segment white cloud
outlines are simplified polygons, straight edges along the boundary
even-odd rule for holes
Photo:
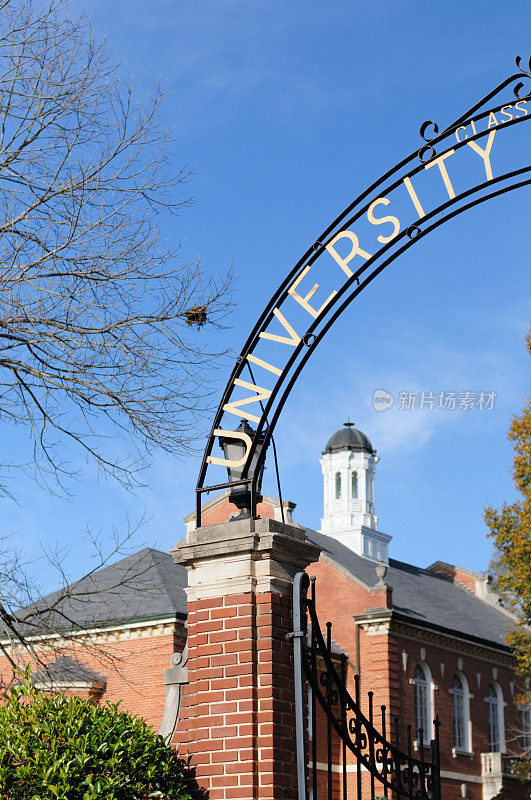
[[[522,353],[515,351],[512,365],[505,342],[492,346],[492,337],[487,338],[491,346],[461,343],[461,347],[447,346],[439,341],[420,341],[415,335],[405,335],[393,340],[379,366],[375,367],[373,354],[329,362],[325,357],[302,377],[283,413],[277,436],[283,467],[288,469],[312,459],[324,446],[330,435],[350,416],[357,426],[368,434],[379,452],[389,453],[402,449],[417,450],[425,447],[436,432],[445,427],[499,425],[499,413],[508,420],[520,391],[521,371],[515,367]],[[442,392],[476,392],[476,400],[480,392],[496,392],[495,410],[445,410],[436,408],[419,410],[418,403],[422,392]],[[395,401],[392,408],[378,412],[371,406],[375,389],[384,389],[393,395]],[[397,408],[397,399],[400,392],[417,393],[416,408],[411,410]],[[505,317],[491,322],[494,329],[502,329],[507,323]],[[315,373],[316,365],[319,370],[319,379]]]

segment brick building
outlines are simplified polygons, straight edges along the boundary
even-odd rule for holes
[[[512,619],[490,587],[488,576],[437,561],[425,569],[389,558],[391,536],[379,530],[375,509],[375,472],[378,459],[369,439],[349,423],[330,438],[322,455],[325,509],[320,533],[304,529],[292,522],[293,503],[284,503],[284,521],[305,531],[307,541],[321,549],[321,557],[306,570],[316,576],[318,613],[321,621],[332,620],[335,647],[348,656],[348,686],[353,687],[353,675],[359,674],[363,696],[373,690],[375,706],[386,704],[390,720],[396,715],[412,726],[415,751],[420,750],[419,728],[429,741],[435,712],[441,719],[441,764],[444,800],[489,800],[502,792],[509,797],[527,797],[526,788],[512,776],[513,762],[531,746],[530,711],[517,705],[519,686],[514,674],[514,659],[504,640]],[[80,581],[67,607],[53,610],[98,646],[91,651],[75,646],[75,637],[68,639],[60,655],[50,652],[49,665],[34,677],[38,685],[92,696],[95,701],[122,699],[124,708],[140,714],[165,735],[172,733],[185,674],[186,570],[168,555],[148,548]],[[207,641],[221,653],[244,650],[237,622],[207,605],[194,607],[194,642]],[[203,526],[222,524],[236,513],[227,491],[204,505]],[[257,510],[262,519],[279,520],[282,514],[278,500],[265,497]],[[235,693],[242,691],[235,657],[234,675],[223,672],[223,685],[235,681]],[[194,530],[194,514],[184,517],[189,536]],[[101,653],[106,651],[120,660],[102,664]],[[349,783],[355,782],[355,764],[348,762]],[[368,797],[368,778],[364,775],[364,797]],[[203,691],[212,694],[213,686],[207,682]],[[211,759],[209,769],[216,770],[216,759]],[[46,654],[47,642],[41,641],[42,652]]]

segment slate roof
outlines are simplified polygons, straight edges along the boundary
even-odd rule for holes
[[[391,558],[385,580],[393,589],[393,611],[401,617],[477,640],[485,641],[506,648],[505,640],[511,620],[507,614],[481,600],[468,590],[444,576]],[[368,586],[374,586],[378,581],[375,570],[376,562],[360,556],[333,538],[307,529],[307,538],[322,548],[322,555]]]
[[[106,677],[76,660],[66,656],[59,656],[55,660],[36,672],[32,674],[32,681],[37,684],[47,682],[60,683],[81,681],[88,683],[106,683]]]
[[[370,453],[376,453],[368,437],[361,431],[353,427],[352,423],[345,423],[343,428],[334,433],[327,443],[323,453],[328,453],[342,450],[361,451],[366,451]]]
[[[37,605],[52,609],[42,617],[34,613],[32,606],[18,613],[33,624],[23,626],[26,634],[48,628],[54,630],[102,626],[129,621],[186,616],[186,569],[175,564],[169,554],[146,547],[141,551],[83,578],[74,585],[75,597],[66,599],[61,606],[53,606],[60,593],[49,594]],[[391,558],[385,580],[393,589],[393,614],[404,619],[505,648],[505,639],[510,619],[507,614],[486,603],[464,588],[441,575]],[[358,555],[336,540],[311,530],[306,530],[307,537],[320,547],[324,557],[367,586],[374,586],[378,581],[375,562]]]
[[[176,567],[171,556],[167,553],[150,548],[144,549],[84,577],[69,587],[71,595],[59,602],[59,598],[66,593],[62,590],[48,595],[37,603],[18,612],[16,616],[24,620],[23,631],[26,635],[47,630],[66,630],[91,627],[136,620],[163,618],[170,616],[186,617],[186,570],[182,567]]]

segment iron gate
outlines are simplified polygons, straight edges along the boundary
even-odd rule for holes
[[[422,728],[418,732],[418,758],[413,755],[411,725],[406,726],[405,750],[401,749],[401,729],[398,717],[394,718],[391,732],[387,733],[385,705],[379,708],[381,731],[376,728],[372,692],[368,691],[367,716],[361,711],[359,674],[354,676],[354,698],[347,688],[347,656],[343,654],[334,655],[332,648],[332,624],[327,622],[325,636],[321,631],[315,604],[315,578],[310,579],[304,571],[295,576],[293,600],[293,636],[294,643],[298,800],[349,800],[347,774],[347,753],[352,753],[355,759],[356,789],[357,800],[362,799],[362,772],[366,771],[370,777],[371,799],[382,793],[386,799],[393,793],[397,800],[440,800],[439,720],[434,721],[435,738],[430,740],[430,760],[423,760],[424,745]],[[317,708],[321,709],[327,731],[325,735],[326,763],[318,762]],[[324,780],[318,781],[318,772],[327,772]],[[308,781],[308,766],[311,774]]]

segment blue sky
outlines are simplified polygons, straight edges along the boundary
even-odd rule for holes
[[[165,106],[167,120],[178,127],[178,158],[196,169],[189,187],[196,201],[165,233],[185,237],[185,252],[219,273],[232,263],[238,276],[237,304],[223,342],[238,350],[270,293],[324,227],[366,185],[417,145],[419,124],[429,117],[444,126],[513,70],[515,55],[528,56],[528,2],[448,2],[437,5],[415,2],[263,2],[259,0],[149,0],[75,0],[73,11],[87,10],[97,35],[106,38],[120,61],[123,77],[133,77],[140,93],[148,92],[161,75],[169,93]],[[529,190],[522,190],[475,209],[434,233],[387,270],[340,319],[305,369],[283,413],[276,435],[284,496],[297,502],[296,521],[318,528],[322,509],[322,480],[318,458],[328,438],[348,416],[369,435],[380,457],[376,478],[376,507],[382,530],[393,536],[390,555],[424,566],[438,559],[485,570],[491,551],[482,520],[483,506],[514,498],[509,471],[512,450],[505,431],[529,391],[528,364],[523,338],[529,321]],[[4,499],[0,526],[33,557],[42,545],[63,548],[72,577],[86,570],[90,553],[80,535],[87,522],[105,535],[146,513],[149,519],[136,539],[166,549],[183,535],[182,517],[193,508],[198,459],[178,460],[158,454],[145,478],[150,486],[132,496],[115,484],[96,483],[89,468],[70,488],[70,497],[53,497],[26,480],[18,484],[18,506]],[[442,411],[373,410],[372,395],[377,388],[392,392],[497,392],[494,410]],[[272,467],[266,473],[264,491],[274,493]],[[55,577],[44,569],[43,586],[50,589]]]

